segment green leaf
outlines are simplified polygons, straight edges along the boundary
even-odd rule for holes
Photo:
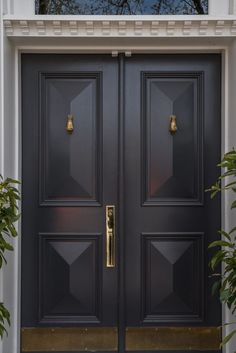
[[[225,189],[230,187],[234,185],[236,185],[236,181],[232,182],[228,184],[227,183],[224,187]]]
[[[225,344],[229,342],[232,337],[236,334],[236,330],[233,330],[230,334],[226,335],[222,341],[221,345],[220,343],[220,348],[222,348]]]
[[[231,205],[231,209],[236,208],[236,199]]]
[[[230,242],[231,240],[231,238],[229,234],[231,233],[227,233],[227,232],[223,230],[219,230],[218,233],[222,235],[228,239]]]
[[[8,178],[4,180],[0,174],[0,269],[6,261],[5,254],[8,251],[12,251],[13,247],[5,238],[13,237],[17,236],[17,231],[15,226],[15,222],[19,219],[20,215],[18,211],[17,203],[20,199],[20,193],[15,186],[15,184],[19,184],[20,182],[14,179]],[[10,325],[10,313],[5,307],[3,303],[0,303],[0,337],[3,337],[4,333],[7,333],[6,328],[6,324]]]
[[[234,227],[230,230],[229,234],[231,234],[236,231],[236,227]]]
[[[221,280],[217,281],[213,284],[212,289],[212,295],[213,295],[218,291],[219,291],[221,284]]]
[[[215,246],[226,247],[231,247],[233,246],[232,243],[222,240],[217,240],[219,241],[215,241],[209,244],[208,248],[217,247]]]
[[[226,255],[228,253],[222,250],[220,250],[216,252],[212,257],[210,261],[209,265],[214,271],[216,267],[217,267],[217,265],[223,261],[225,261]]]
[[[230,296],[231,293],[229,289],[224,289],[226,290],[221,291],[220,296],[220,300],[223,302],[227,301]]]

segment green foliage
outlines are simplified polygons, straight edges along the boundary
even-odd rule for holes
[[[2,339],[4,332],[8,333],[7,332],[5,326],[5,320],[10,326],[10,314],[9,312],[5,307],[3,303],[0,303],[0,335]]]
[[[5,255],[6,251],[12,251],[13,247],[9,241],[11,237],[17,237],[17,232],[14,223],[18,220],[20,216],[17,204],[20,199],[19,190],[13,185],[19,184],[18,180],[15,180],[8,178],[4,180],[0,174],[0,268],[7,263]],[[2,339],[4,332],[6,332],[5,324],[8,323],[10,326],[10,316],[9,312],[5,307],[3,303],[0,303],[0,335]]]
[[[209,265],[213,271],[213,275],[216,279],[212,288],[212,294],[218,292],[222,303],[226,304],[234,315],[236,311],[236,226],[228,232],[224,230],[219,230],[220,239],[211,243],[208,248],[217,248],[210,261]],[[211,191],[211,198],[213,198],[220,192],[230,191],[236,194],[236,151],[233,150],[225,154],[221,162],[218,166],[225,169],[223,173],[212,187],[206,191]],[[221,346],[225,345],[236,333],[234,329],[231,333],[224,337]],[[223,263],[224,265],[223,273],[217,273],[217,266]],[[232,200],[231,209],[236,208],[236,200]]]

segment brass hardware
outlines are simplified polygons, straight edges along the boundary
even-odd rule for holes
[[[109,267],[115,267],[115,206],[113,205],[111,206],[106,206],[106,266]]]
[[[130,327],[126,329],[126,351],[138,351],[171,350],[175,351],[182,350],[190,350],[209,351],[219,350],[221,339],[221,330],[217,327]]]
[[[176,133],[178,129],[177,124],[176,117],[175,115],[171,115],[170,117],[170,121],[169,130],[171,134],[175,134]]]
[[[22,340],[22,352],[47,352],[51,351],[60,352],[97,351],[118,351],[118,341],[117,328],[113,327],[72,327],[55,328],[51,327],[41,328],[30,328],[22,328],[21,334]]]
[[[73,117],[72,115],[68,115],[67,118],[67,122],[66,129],[69,134],[73,134],[72,133],[74,129],[73,122]]]

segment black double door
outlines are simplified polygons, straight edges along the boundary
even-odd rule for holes
[[[116,58],[106,55],[22,54],[23,210],[22,231],[22,352],[137,351],[218,350],[219,334],[217,327],[221,323],[220,304],[211,294],[208,266],[209,256],[207,244],[216,238],[220,223],[220,200],[212,201],[203,191],[217,179],[216,164],[220,161],[221,61],[219,55],[134,55],[128,59],[121,55]]]

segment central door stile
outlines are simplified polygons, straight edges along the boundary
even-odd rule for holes
[[[118,306],[118,351],[121,353],[125,352],[125,281],[124,276],[125,272],[124,255],[125,250],[124,233],[124,191],[124,99],[125,101],[124,92],[125,79],[124,68],[124,54],[119,54],[119,86],[118,90],[119,94],[118,100],[119,100],[118,116],[119,120],[118,127],[119,128],[118,135],[118,141],[119,145],[118,152],[118,170],[119,174],[118,189],[118,215],[117,213],[118,221],[117,225],[118,233],[118,252],[119,250],[118,259],[118,299],[119,297]]]

